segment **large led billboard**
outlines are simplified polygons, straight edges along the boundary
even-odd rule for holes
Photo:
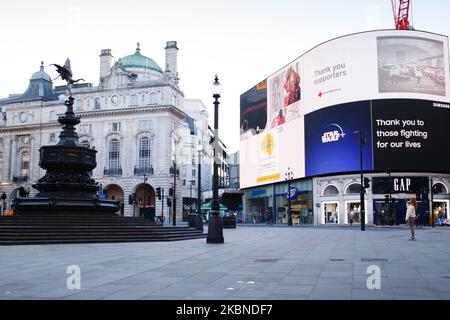
[[[434,147],[449,136],[449,125],[439,129],[427,128],[430,138],[425,142],[405,139],[405,143],[421,142],[422,149],[393,150],[380,148],[380,143],[388,140],[375,136],[380,130],[374,118],[387,119],[387,114],[398,120],[410,120],[420,115],[430,127],[434,121],[441,124],[449,120],[450,87],[448,37],[415,30],[383,30],[354,34],[334,39],[317,46],[265,79],[257,85],[241,95],[241,156],[240,175],[242,188],[283,181],[287,172],[293,172],[295,178],[345,172],[359,171],[359,158],[355,159],[360,143],[353,131],[365,131],[368,141],[364,148],[364,170],[414,170],[448,172],[450,167],[443,162],[432,166],[424,156],[425,151],[430,157],[437,156],[438,150]],[[401,157],[395,158],[396,152],[412,159],[409,167],[401,164]],[[420,130],[412,126],[407,131]]]

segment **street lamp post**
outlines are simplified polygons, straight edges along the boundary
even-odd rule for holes
[[[172,204],[173,220],[173,226],[176,226],[176,182],[177,172],[176,163],[174,160],[173,164],[174,172],[174,180],[173,185],[174,183],[173,190]]]
[[[361,231],[365,231],[365,211],[364,196],[365,190],[364,186],[363,169],[363,145],[365,145],[366,141],[365,137],[365,133],[361,131],[355,131],[354,133],[359,135],[360,153],[360,185],[361,183],[360,189],[360,193],[361,223]]]
[[[291,226],[293,225],[291,209],[291,180],[292,180],[294,176],[293,172],[289,167],[288,170],[285,174],[285,179],[288,183],[287,195],[288,201],[288,225]]]
[[[219,115],[218,114],[219,101],[221,89],[221,85],[219,82],[217,74],[212,87],[213,98],[215,99],[214,104],[214,152],[213,175],[213,196],[211,208],[211,216],[209,220],[207,243],[224,243],[222,218],[220,216],[220,208],[218,192],[218,177],[219,149],[218,122]]]
[[[5,215],[6,206],[6,202],[7,196],[5,192],[3,192],[1,196],[2,202],[3,202],[2,205],[2,215]]]
[[[197,178],[198,182],[197,199],[197,214],[195,217],[195,228],[198,230],[202,230],[203,232],[203,222],[201,214],[201,163],[201,153],[203,148],[201,142],[197,147],[197,151],[199,152],[198,161],[198,174]]]

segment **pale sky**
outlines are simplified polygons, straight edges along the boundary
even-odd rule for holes
[[[211,127],[213,123],[213,107],[210,87],[217,72],[223,87],[220,108],[219,135],[231,152],[239,149],[239,95],[321,42],[346,34],[376,29],[392,29],[394,25],[390,0],[351,0],[341,1],[331,0],[315,1],[307,0],[166,0],[162,1],[146,0],[71,0],[16,0],[0,2],[0,98],[5,98],[11,93],[22,93],[26,90],[30,76],[39,69],[40,61],[44,60],[45,70],[54,79],[57,75],[50,63],[62,64],[69,56],[75,78],[81,77],[97,86],[98,80],[100,49],[110,48],[116,59],[134,53],[138,40],[141,45],[141,53],[153,59],[164,69],[164,48],[166,41],[178,41],[179,52],[178,59],[180,86],[187,98],[199,98],[208,106]],[[450,2],[442,0],[413,0],[413,21],[415,29],[450,35],[449,15]],[[53,85],[64,84],[58,79]]]

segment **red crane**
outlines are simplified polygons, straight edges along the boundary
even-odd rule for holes
[[[412,0],[391,0],[394,18],[396,30],[407,30],[411,28],[413,27],[410,23],[409,19],[410,13],[410,9],[412,9]]]

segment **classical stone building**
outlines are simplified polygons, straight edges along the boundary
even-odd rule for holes
[[[178,47],[175,41],[166,42],[166,58],[164,72],[154,60],[142,54],[139,44],[133,54],[115,60],[110,49],[101,50],[99,80],[98,87],[88,83],[75,84],[72,90],[75,101],[74,110],[81,118],[81,123],[77,128],[80,143],[97,150],[97,166],[91,174],[104,188],[100,196],[122,201],[123,205],[122,213],[127,216],[138,216],[143,206],[154,208],[157,217],[163,212],[167,222],[173,217],[167,203],[170,188],[175,187],[177,221],[181,221],[185,198],[197,198],[197,187],[185,182],[194,180],[197,184],[196,168],[200,158],[202,162],[202,190],[209,190],[211,186],[212,150],[209,145],[208,114],[205,106],[200,99],[186,99],[179,85],[177,66]],[[39,166],[39,146],[57,143],[61,126],[56,119],[65,111],[64,101],[67,97],[67,90],[65,86],[54,87],[51,78],[45,71],[42,63],[39,71],[32,75],[28,88],[23,94],[10,96],[0,100],[0,192],[7,194],[7,209],[21,186],[32,194],[36,191],[30,186],[45,173]],[[164,190],[164,199],[158,201],[155,191],[159,187]],[[174,162],[179,174],[174,178]]]

